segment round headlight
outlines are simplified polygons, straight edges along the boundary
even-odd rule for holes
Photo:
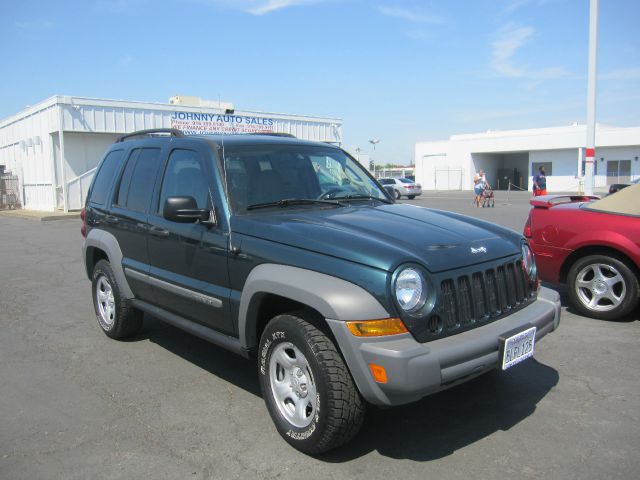
[[[533,253],[529,246],[525,242],[522,245],[522,250],[523,264],[525,271],[531,280],[535,280],[537,274],[537,270],[535,262],[535,258]]]
[[[395,293],[396,299],[399,305],[404,311],[409,312],[415,311],[424,305],[426,297],[426,285],[421,273],[416,268],[407,267],[398,274],[395,281]]]

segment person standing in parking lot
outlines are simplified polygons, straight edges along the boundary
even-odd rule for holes
[[[481,168],[474,178],[474,192],[475,196],[474,199],[474,203],[478,208],[480,205],[480,201],[482,194],[484,190],[488,185],[485,173]]]
[[[534,196],[539,196],[547,194],[546,185],[546,177],[545,173],[544,166],[540,166],[538,173],[534,174],[533,185],[533,190]]]

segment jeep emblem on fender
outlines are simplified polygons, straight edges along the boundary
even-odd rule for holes
[[[470,247],[471,252],[472,254],[483,253],[487,253],[487,251],[486,247],[482,246],[483,247],[476,248]]]

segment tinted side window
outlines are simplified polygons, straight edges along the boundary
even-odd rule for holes
[[[122,207],[126,207],[127,197],[131,181],[132,174],[137,162],[137,158],[140,152],[140,149],[134,149],[130,154],[125,167],[123,174],[122,174],[116,197],[115,204]]]
[[[121,164],[124,152],[123,150],[115,150],[108,153],[96,175],[96,177],[92,188],[90,201],[95,203],[104,205],[106,201],[106,197],[113,182],[116,174]]]
[[[137,155],[131,154],[123,175],[118,195],[118,204],[124,208],[140,212],[146,212],[148,208],[152,193],[156,175],[159,167],[159,162],[160,148],[144,148],[139,150]]]
[[[166,199],[172,196],[191,196],[196,200],[198,208],[209,208],[209,191],[202,157],[197,152],[189,150],[174,150],[170,155],[163,181],[158,212],[162,212]]]

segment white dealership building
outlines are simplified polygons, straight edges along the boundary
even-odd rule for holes
[[[249,133],[268,132],[292,134],[299,138],[338,144],[342,144],[342,121],[338,119],[238,110],[230,103],[203,100],[196,97],[174,96],[166,103],[157,103],[101,99],[67,96],[54,96],[0,121],[0,166],[18,178],[20,202],[26,209],[50,211],[59,210],[76,210],[82,208],[87,191],[96,167],[106,148],[123,134],[146,129],[171,128],[194,134],[219,133]]]
[[[532,175],[543,165],[547,176],[547,191],[552,192],[579,192],[585,187],[583,182],[586,133],[585,125],[574,124],[564,127],[542,128],[453,135],[447,141],[419,142],[415,145],[416,180],[422,184],[423,189],[442,190],[472,190],[474,173],[483,168],[488,180],[494,188],[501,189],[513,188],[532,189]],[[604,191],[611,183],[626,183],[640,177],[640,127],[620,128],[598,125],[596,129],[596,159],[594,185],[595,191]]]

